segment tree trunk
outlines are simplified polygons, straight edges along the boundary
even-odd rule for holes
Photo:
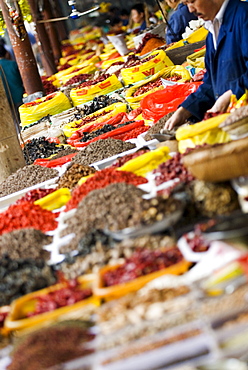
[[[53,23],[54,22],[50,22],[46,23],[46,28],[48,33],[52,48],[54,57],[56,63],[58,63],[62,55],[61,52],[61,48],[60,43],[57,32],[56,27]],[[51,6],[49,0],[44,0],[44,13],[43,11],[44,18],[45,20],[52,19],[53,17]]]
[[[0,77],[0,113],[1,117],[0,136],[0,182],[4,181],[10,174],[17,171],[21,167],[25,166],[25,161],[23,155],[17,135],[17,133],[8,102],[2,81]]]
[[[16,34],[13,27],[7,6],[4,0],[0,0],[0,5],[2,12],[7,28],[8,33],[13,49],[15,56],[20,72],[25,90],[28,95],[32,94],[38,91],[43,91],[43,87],[41,79],[38,70],[36,62],[30,42],[27,34],[23,41]],[[22,25],[24,30],[25,28],[24,23]]]
[[[35,0],[28,0],[30,6],[31,12],[35,25],[39,43],[40,43],[41,53],[41,60],[47,76],[50,76],[56,73],[57,71],[52,49],[50,41],[44,25],[43,23],[37,23],[39,17],[38,16],[39,12],[38,14],[37,4]]]

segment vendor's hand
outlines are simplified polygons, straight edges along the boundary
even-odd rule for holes
[[[163,132],[163,130],[172,130],[175,126],[179,126],[185,123],[185,122],[191,115],[191,113],[189,111],[182,107],[179,107],[175,112],[168,120],[165,124],[164,128],[161,131],[162,134]]]
[[[219,112],[223,113],[226,112],[227,109],[230,102],[231,97],[232,93],[232,90],[228,90],[218,98],[212,108],[206,112],[215,113]]]

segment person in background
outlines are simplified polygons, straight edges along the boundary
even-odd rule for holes
[[[185,29],[188,25],[191,20],[197,20],[197,16],[194,14],[189,12],[188,7],[179,0],[165,0],[168,5],[172,9],[169,13],[169,18],[167,18],[168,22],[168,26],[166,32],[166,43],[169,44],[176,42],[182,39],[182,35],[185,31]]]
[[[142,3],[136,3],[131,9],[131,15],[132,27],[131,25],[132,30],[137,32],[142,31],[146,29],[145,11],[144,4]]]
[[[23,84],[17,64],[15,61],[7,59],[8,54],[6,49],[5,49],[4,45],[0,44],[0,73],[6,93],[11,109],[15,116],[15,123],[17,124],[19,123],[18,119],[19,115],[18,108],[22,103],[22,98],[24,93],[24,89]]]
[[[127,26],[129,22],[129,12],[125,9],[121,9],[120,16],[122,23],[123,26]]]
[[[248,44],[247,40],[248,28],[248,2],[237,0],[186,0],[189,11],[196,14],[197,16],[205,21],[205,26],[209,31],[206,41],[206,54],[205,58],[206,72],[204,76],[203,83],[196,92],[191,94],[181,105],[166,123],[164,129],[171,129],[176,126],[183,124],[188,119],[195,118],[195,121],[201,121],[207,111],[212,113],[221,112],[225,112],[230,102],[231,95],[235,94],[238,100],[245,92],[248,87]]]
[[[115,35],[122,33],[123,33],[123,28],[122,30],[123,25],[122,21],[119,17],[115,17],[111,19],[109,23],[110,28],[108,32],[108,34],[117,34]]]

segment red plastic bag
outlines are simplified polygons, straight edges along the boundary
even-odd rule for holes
[[[70,154],[53,160],[47,159],[36,159],[34,163],[34,165],[39,165],[45,167],[50,167],[48,168],[54,167],[61,166],[66,163],[71,161],[71,159],[78,153],[72,153]]]
[[[203,82],[194,82],[190,83],[185,83],[167,87],[163,90],[157,91],[148,95],[141,100],[142,115],[144,119],[157,121],[164,116],[169,113],[175,111],[180,104],[184,101],[187,96],[196,91]]]

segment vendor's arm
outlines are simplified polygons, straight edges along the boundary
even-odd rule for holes
[[[167,130],[171,130],[176,126],[182,125],[191,115],[191,114],[189,111],[182,107],[179,107],[177,110],[170,118],[165,124],[164,129],[160,132],[163,133],[163,130]]]
[[[231,96],[232,94],[232,90],[228,90],[218,98],[213,106],[208,112],[216,113],[218,112],[225,113],[230,103]]]

